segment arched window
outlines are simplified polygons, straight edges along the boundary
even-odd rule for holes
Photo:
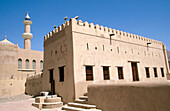
[[[18,59],[18,69],[22,69],[22,59]]]
[[[40,70],[43,70],[43,61],[41,59],[40,64]]]
[[[32,62],[32,69],[36,69],[36,61],[34,59]]]
[[[29,60],[27,58],[25,61],[25,68],[28,69],[29,69]]]

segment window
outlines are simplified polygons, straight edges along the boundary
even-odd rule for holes
[[[149,69],[149,67],[146,67],[145,69],[146,73],[146,77],[149,78],[150,78]]]
[[[29,69],[29,60],[27,58],[25,61],[25,68],[28,69]]]
[[[59,81],[62,82],[64,81],[64,65],[63,67],[59,67]]]
[[[36,69],[36,61],[34,59],[32,62],[32,69]]]
[[[117,50],[119,54],[119,47],[117,47]]]
[[[18,59],[18,69],[22,69],[22,60],[20,59]]]
[[[88,81],[93,80],[93,66],[86,66],[86,80]]]
[[[123,74],[123,67],[117,67],[118,71],[118,75],[119,79],[124,79]]]
[[[87,50],[89,50],[89,46],[87,42]]]
[[[43,61],[41,59],[40,64],[40,70],[43,70]]]
[[[157,72],[157,68],[153,68],[154,70],[154,76],[157,77],[158,77]]]
[[[165,69],[161,68],[161,74],[163,78],[164,76],[164,70]]]
[[[104,80],[109,80],[110,79],[109,72],[109,67],[105,66],[103,68],[103,72]]]

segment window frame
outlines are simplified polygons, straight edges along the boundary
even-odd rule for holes
[[[40,69],[42,72],[43,68],[43,61],[41,59],[40,64]]]
[[[29,60],[27,58],[25,61],[25,69],[29,69]]]
[[[86,81],[93,81],[94,80],[93,73],[93,66],[85,66],[86,77]],[[91,69],[92,70],[87,70],[87,69]]]
[[[145,70],[146,78],[150,78],[150,72],[149,67],[145,67]],[[147,70],[148,68],[148,74],[147,72],[146,68]]]
[[[161,73],[162,77],[165,77],[164,68],[159,68],[161,69]]]
[[[32,69],[36,69],[36,61],[34,60],[32,60]]]
[[[64,82],[64,71],[65,67],[64,69],[65,66],[58,67],[59,69],[59,82]]]
[[[158,78],[156,77],[158,77],[157,68],[155,66],[153,69],[154,73],[154,77]]]
[[[103,79],[106,80],[110,80],[110,75],[109,66],[103,66]],[[104,69],[106,68],[107,70]],[[104,72],[106,71],[107,73]]]
[[[18,69],[21,70],[22,68],[22,59],[20,57],[18,60]],[[20,63],[20,64],[19,65],[19,63]]]
[[[117,67],[118,77],[119,80],[123,80],[124,78],[123,67],[120,67],[121,66]],[[121,68],[121,72],[123,73],[119,73],[120,71],[119,72],[120,69]]]

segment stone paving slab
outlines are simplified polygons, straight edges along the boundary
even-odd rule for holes
[[[40,110],[40,109],[37,108],[32,106],[32,102],[36,101],[35,100],[34,98],[30,98],[30,99],[18,101],[6,102],[0,103],[0,111],[40,111]],[[50,110],[41,110],[41,111],[58,111],[56,109],[52,109]]]
[[[0,103],[6,102],[17,101],[25,100],[31,98],[33,98],[33,96],[22,94],[17,95],[8,97],[0,98]]]

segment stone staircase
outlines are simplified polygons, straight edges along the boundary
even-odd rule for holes
[[[88,97],[86,93],[84,96],[80,96],[78,100],[77,98],[74,102],[68,102],[68,104],[64,105],[62,108],[62,110],[69,111],[103,111],[99,109],[96,109],[96,105],[89,105],[88,102]]]

